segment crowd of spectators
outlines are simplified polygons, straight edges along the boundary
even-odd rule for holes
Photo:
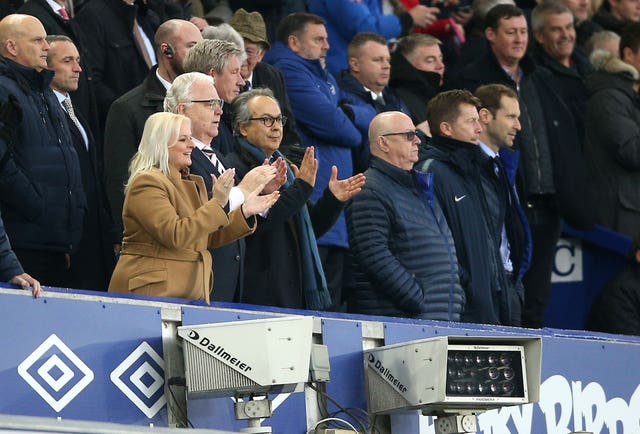
[[[550,294],[553,261],[563,222],[581,231],[599,224],[632,238],[640,233],[640,3],[636,0],[543,0],[536,5],[509,0],[446,0],[429,4],[411,0],[286,0],[267,2],[240,0],[12,0],[0,8],[0,251],[0,278],[41,294],[40,284],[145,295],[168,295],[193,299],[541,328]]]

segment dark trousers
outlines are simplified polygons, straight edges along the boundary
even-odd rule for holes
[[[511,276],[509,276],[508,283],[510,312],[509,326],[520,327],[522,322],[522,315],[524,303],[524,289],[522,281],[519,280],[515,282],[511,281]]]
[[[64,288],[72,286],[72,276],[69,269],[70,263],[70,259],[69,255],[62,252],[54,252],[28,249],[14,248],[14,251],[25,271],[40,282],[43,286],[60,287]]]
[[[332,301],[332,306],[327,310],[334,311],[346,311],[343,289],[346,276],[344,272],[349,273],[348,268],[346,265],[348,256],[348,250],[344,248],[335,246],[318,246],[319,253]]]
[[[532,255],[530,268],[523,277],[523,283],[525,290],[525,298],[522,319],[522,326],[532,328],[542,328],[544,324],[544,315],[551,291],[551,275],[557,244],[561,231],[561,222],[554,196],[549,195],[538,201],[531,201],[526,203],[525,213],[529,222],[532,238]]]

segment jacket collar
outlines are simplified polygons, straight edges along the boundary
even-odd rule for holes
[[[50,70],[45,69],[40,72],[33,68],[27,67],[17,63],[7,58],[0,57],[0,73],[3,73],[17,81],[22,87],[39,91],[48,88],[54,76],[54,72]]]
[[[154,65],[149,72],[142,85],[145,91],[140,104],[144,107],[157,107],[159,104],[161,107],[166,95],[166,89],[162,83],[158,79],[156,75],[157,65]]]
[[[534,61],[531,56],[527,52],[519,62],[519,68],[521,69],[523,77],[529,76],[534,73],[536,69],[536,65]],[[509,79],[513,81],[513,79],[507,73],[499,62],[488,42],[487,41],[488,46],[489,44],[488,53],[486,57],[486,61],[494,67],[501,71],[503,75],[509,77]]]
[[[267,62],[273,64],[280,60],[286,60],[298,63],[311,70],[315,75],[324,76],[327,72],[322,66],[319,60],[315,59],[315,60],[306,59],[293,52],[288,46],[279,41],[277,41],[271,50],[268,50],[265,57]]]
[[[435,92],[439,89],[441,77],[438,73],[418,70],[399,52],[394,52],[391,56],[391,75],[389,83],[391,86],[410,85],[418,87],[417,91],[424,89]]]
[[[544,66],[553,71],[560,74],[577,78],[581,78],[586,73],[590,71],[590,67],[587,60],[578,54],[576,50],[571,54],[571,60],[576,68],[568,68],[557,60],[550,56],[542,46],[536,43],[533,54],[534,59],[541,65]]]
[[[431,140],[427,154],[428,157],[443,161],[447,161],[457,166],[465,172],[471,172],[476,167],[488,158],[478,145],[469,142],[465,142],[442,136],[434,135]]]
[[[397,183],[411,188],[415,188],[414,174],[414,170],[404,170],[378,157],[372,156],[371,159],[371,168],[378,170],[390,177]]]

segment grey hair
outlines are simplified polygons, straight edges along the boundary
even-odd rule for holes
[[[541,32],[545,26],[547,17],[551,15],[558,15],[566,13],[571,17],[572,23],[574,22],[574,15],[568,7],[561,3],[553,1],[544,1],[536,6],[532,11],[531,16],[531,27],[534,32]]]
[[[256,88],[242,93],[234,99],[231,110],[234,115],[233,120],[233,129],[234,135],[239,136],[240,134],[239,128],[243,124],[248,123],[252,115],[250,108],[249,110],[248,104],[251,100],[259,96],[265,96],[272,99],[280,106],[271,89],[267,88]]]
[[[609,42],[614,41],[619,43],[621,39],[620,35],[612,31],[606,30],[593,33],[591,37],[587,41],[585,48],[586,53],[590,56],[596,49],[602,49],[601,47]],[[618,55],[618,52],[614,53]]]
[[[56,42],[70,42],[75,44],[73,40],[67,36],[65,35],[47,35],[46,40],[49,44]]]
[[[206,74],[213,69],[217,74],[222,74],[227,64],[229,57],[234,55],[241,59],[243,52],[233,43],[225,41],[205,39],[199,42],[190,49],[183,62],[183,68],[185,72],[200,72]]]
[[[243,37],[230,25],[226,23],[222,23],[216,26],[208,26],[202,30],[201,34],[204,39],[221,40],[233,43],[241,50],[244,51],[245,50]]]
[[[185,122],[190,123],[190,119],[185,116],[177,114],[163,112],[159,112],[151,115],[145,123],[142,137],[137,151],[131,160],[129,167],[129,178],[125,186],[125,194],[134,179],[139,173],[155,169],[169,177],[169,155],[168,148],[172,146],[179,136],[181,127]]]
[[[190,101],[192,93],[192,87],[197,82],[206,82],[214,85],[215,81],[213,77],[199,72],[191,72],[182,74],[175,78],[171,86],[167,92],[163,103],[163,107],[165,112],[177,113],[178,105],[182,103],[188,105],[192,104]]]

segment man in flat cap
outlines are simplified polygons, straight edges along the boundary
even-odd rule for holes
[[[292,147],[299,147],[300,139],[296,130],[296,123],[286,90],[283,76],[279,69],[267,63],[262,61],[265,53],[270,47],[266,34],[266,27],[262,15],[258,12],[248,12],[240,7],[231,18],[230,25],[243,37],[247,59],[243,62],[240,72],[245,81],[244,91],[254,88],[266,87],[272,90],[281,107],[283,113],[287,118],[287,122],[284,128],[284,138],[279,150],[287,156],[295,158],[290,151]]]

